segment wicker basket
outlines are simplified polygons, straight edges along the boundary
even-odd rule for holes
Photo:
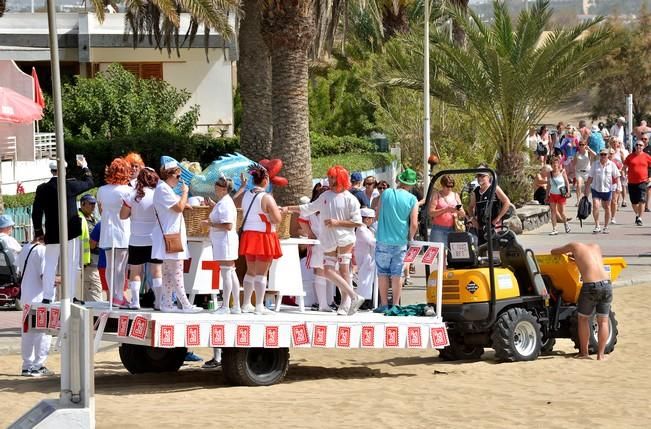
[[[280,239],[285,239],[290,238],[290,229],[292,217],[292,213],[282,213],[281,222],[276,226],[276,230],[278,235]],[[236,230],[240,231],[239,230],[242,225],[243,219],[243,209],[239,208],[237,210],[237,217]]]
[[[201,222],[204,220],[208,220],[212,208],[208,206],[196,206],[189,209],[185,209],[183,213],[187,234],[190,237],[202,237],[208,235],[210,228],[202,227]]]

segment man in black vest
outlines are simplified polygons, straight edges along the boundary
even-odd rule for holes
[[[32,217],[35,239],[43,238],[46,245],[45,262],[45,269],[43,275],[43,285],[53,287],[57,269],[60,251],[59,238],[59,223],[57,178],[58,168],[56,161],[51,161],[49,166],[53,176],[49,181],[38,186],[36,190],[33,206]],[[82,171],[82,178],[67,179],[66,186],[68,229],[68,261],[70,280],[68,284],[68,296],[71,297],[76,288],[79,273],[81,222],[77,208],[76,197],[94,186],[91,173],[83,156],[77,159],[77,163]],[[45,228],[43,228],[43,217],[45,217]]]

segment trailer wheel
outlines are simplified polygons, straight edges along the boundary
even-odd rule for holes
[[[184,347],[170,348],[158,348],[154,347],[122,343],[119,348],[119,352],[120,358],[125,368],[132,374],[170,372],[177,372],[182,365],[188,349]]]
[[[501,314],[496,321],[491,337],[496,358],[503,361],[529,361],[534,360],[540,355],[541,347],[541,327],[534,315],[522,308],[511,308]]]
[[[484,348],[480,346],[467,344],[464,343],[462,337],[450,337],[450,345],[440,350],[439,351],[439,355],[442,359],[447,361],[468,360],[479,360],[484,352]]]
[[[541,353],[542,354],[549,354],[552,352],[556,342],[556,338],[545,338],[542,340]]]
[[[267,386],[276,384],[282,381],[286,374],[289,366],[289,348],[223,348],[222,364],[223,372],[228,382],[234,385],[245,386]]]
[[[609,315],[609,337],[606,344],[605,353],[608,354],[612,352],[617,344],[618,328],[618,323],[615,317],[615,313],[611,311]],[[596,354],[598,350],[598,328],[596,314],[593,314],[590,318],[591,335],[589,337],[588,350],[589,354]],[[579,350],[578,327],[578,313],[575,311],[570,320],[570,336],[574,344],[575,349]]]

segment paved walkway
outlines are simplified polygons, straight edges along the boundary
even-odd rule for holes
[[[594,226],[592,219],[584,221],[582,229],[577,220],[573,219],[570,223],[572,230],[570,234],[560,233],[554,237],[548,235],[551,230],[551,223],[535,231],[525,233],[519,237],[524,246],[532,249],[537,253],[548,253],[551,248],[559,246],[571,241],[590,242],[598,242],[602,247],[604,255],[611,256],[623,256],[628,264],[628,268],[623,271],[615,283],[615,287],[644,283],[651,283],[651,219],[651,213],[646,213],[643,219],[648,226],[639,227],[634,225],[634,216],[631,208],[622,208],[616,217],[618,224],[610,226],[610,234],[591,234]],[[21,312],[15,311],[0,310],[0,354],[20,354],[20,324]],[[418,266],[416,273],[413,277],[413,284],[405,288],[403,295],[404,302],[411,303],[423,302],[425,285],[424,270],[423,266]],[[570,206],[567,211],[566,215],[575,217],[577,208]]]

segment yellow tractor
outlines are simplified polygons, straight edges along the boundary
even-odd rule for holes
[[[507,228],[488,228],[485,234],[486,243],[479,246],[476,235],[469,232],[454,232],[449,235],[447,246],[447,266],[442,277],[442,316],[448,327],[450,345],[439,352],[444,360],[478,360],[487,348],[494,348],[496,359],[502,361],[533,361],[542,353],[551,353],[557,338],[571,338],[578,349],[576,305],[581,286],[580,275],[574,262],[565,255],[534,255],[532,250],[523,248],[515,234]],[[489,216],[497,182],[496,172],[487,168],[440,171],[432,177],[424,209],[427,214],[435,183],[441,175],[454,174],[485,173],[492,176],[488,206],[485,211]],[[613,282],[626,265],[624,258],[605,258],[604,262]],[[610,313],[610,336],[605,353],[610,353],[616,344],[618,331],[615,313]],[[427,300],[429,304],[436,304],[437,272],[428,275]],[[590,352],[595,353],[597,345],[596,323],[593,314]],[[429,216],[423,216],[424,221],[429,223]],[[483,223],[490,226],[490,218]]]

